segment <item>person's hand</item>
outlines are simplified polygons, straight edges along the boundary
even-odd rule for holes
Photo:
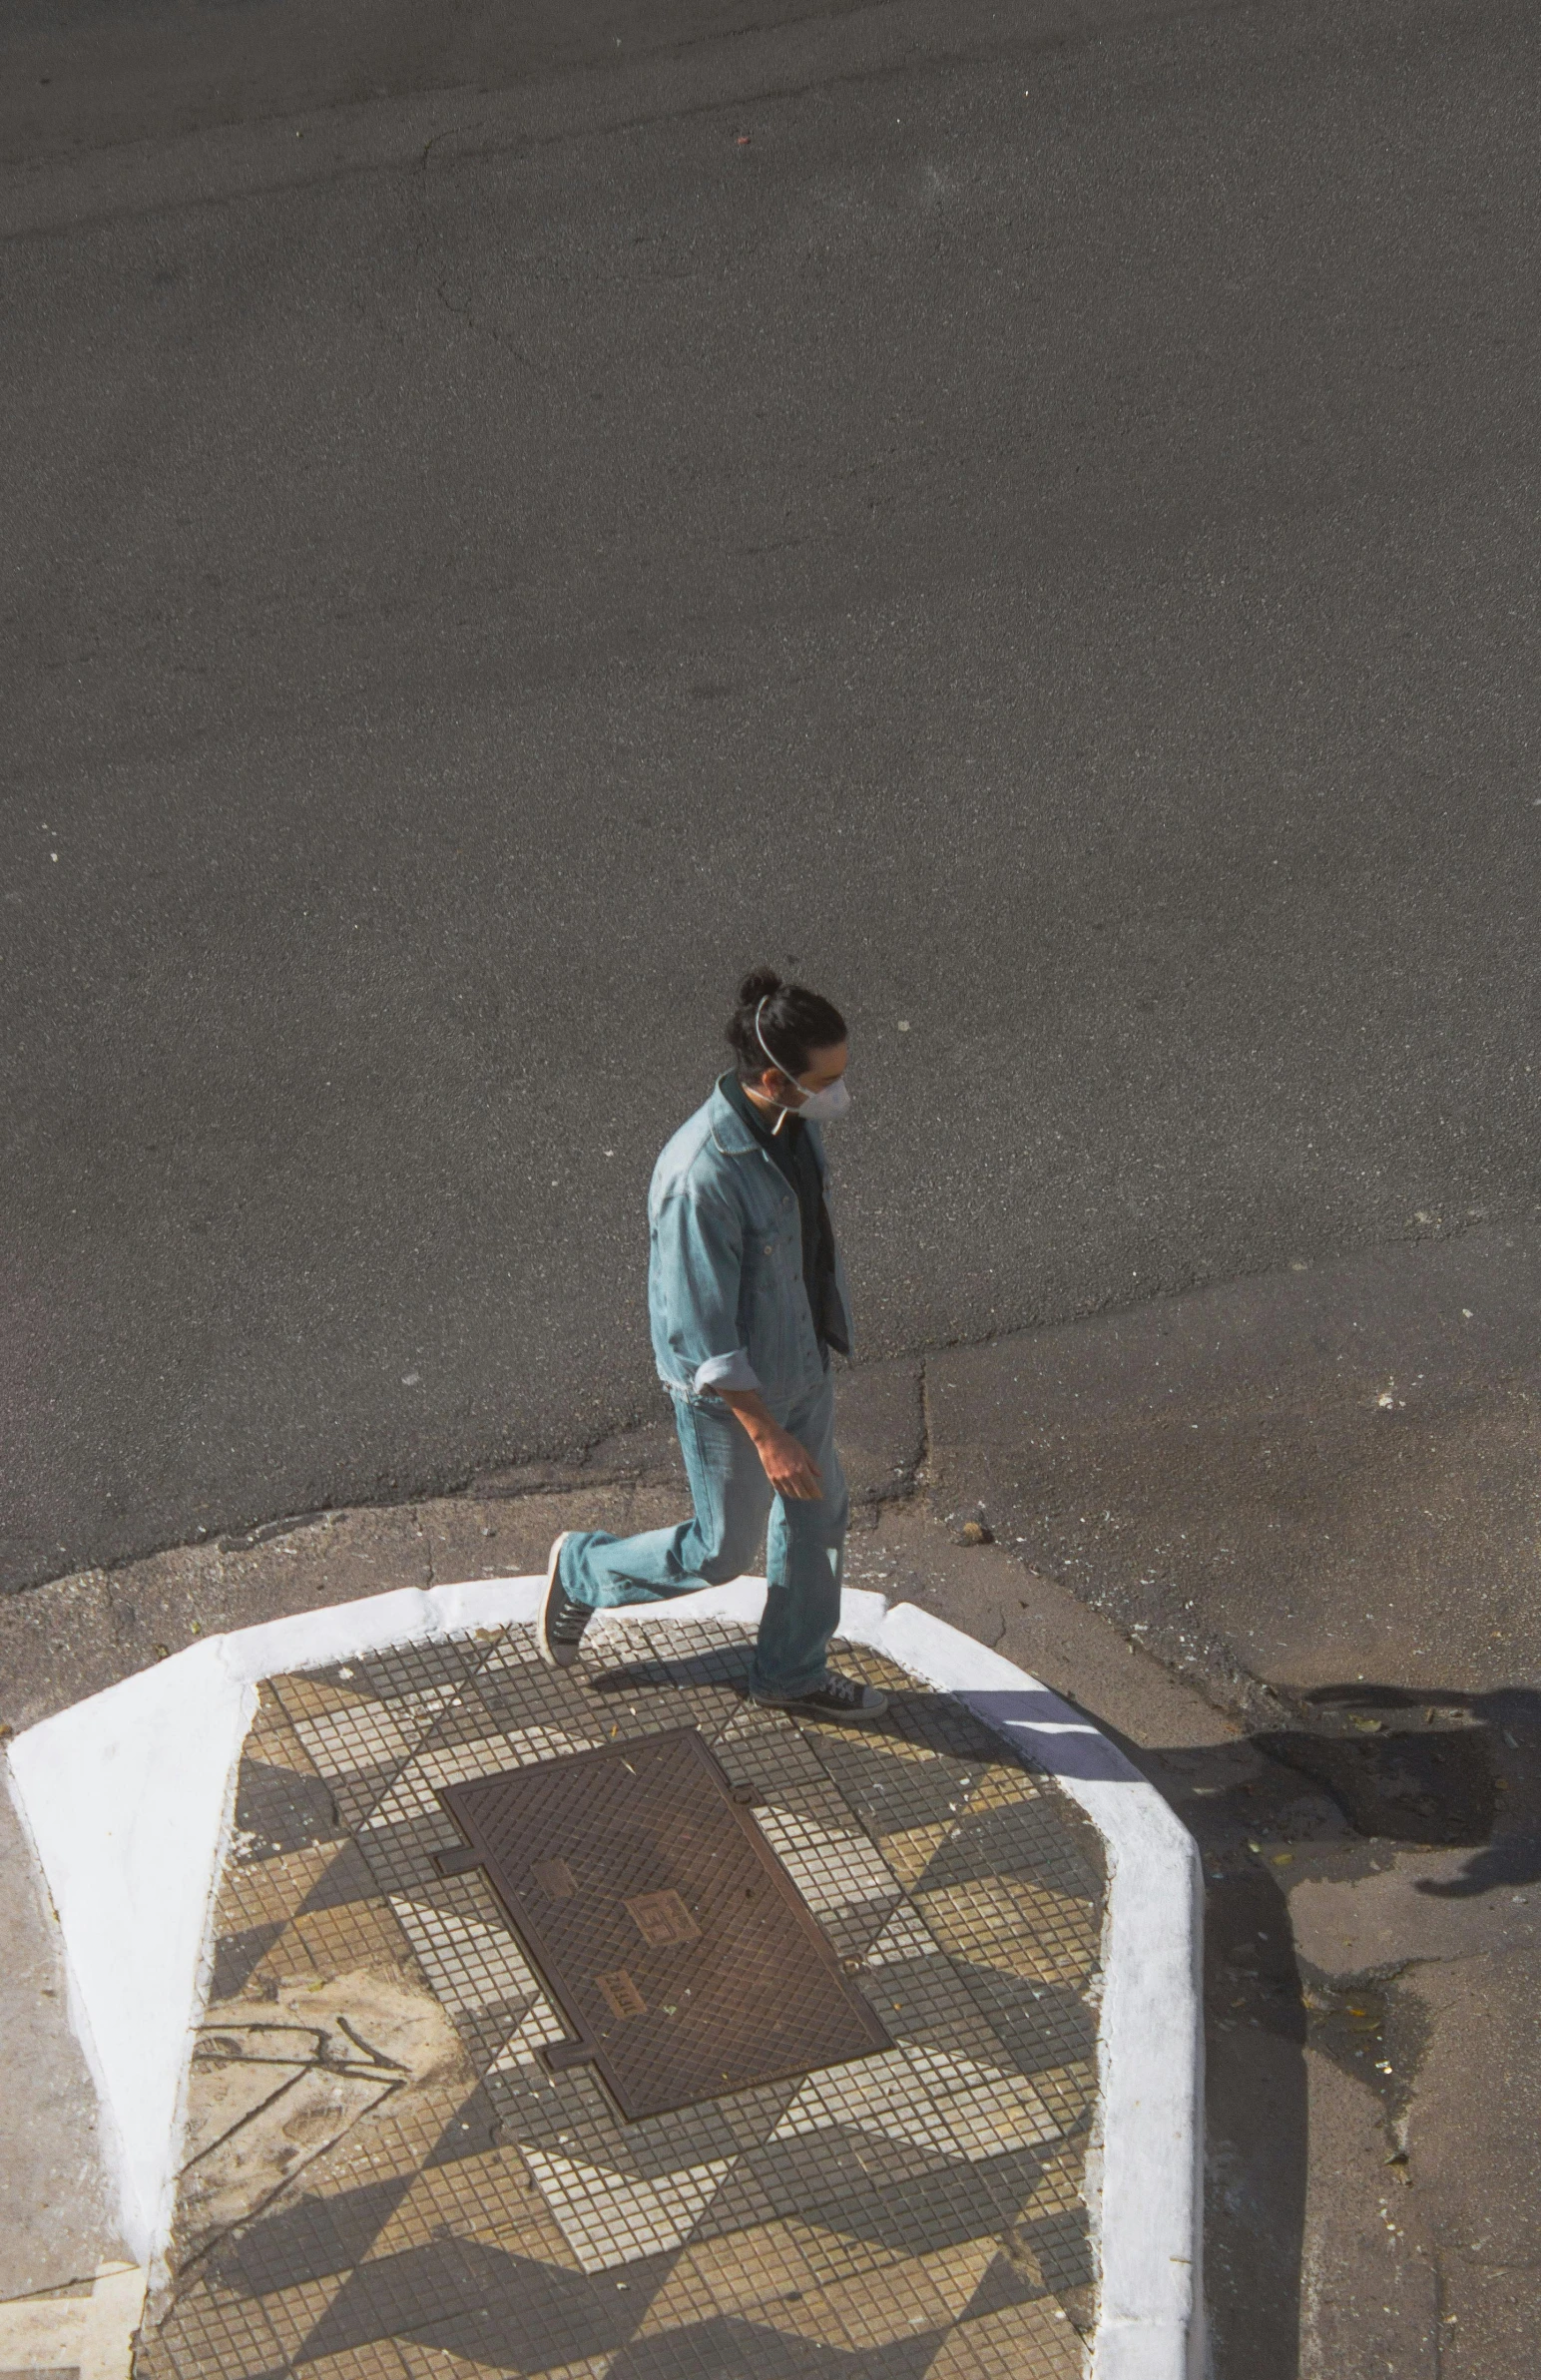
[[[759,1391],[722,1388],[717,1392],[752,1438],[769,1481],[775,1493],[797,1500],[814,1500],[822,1495],[822,1472],[804,1446],[773,1418]]]
[[[772,1422],[757,1434],[756,1447],[769,1482],[777,1494],[797,1500],[815,1500],[822,1495],[822,1473],[808,1451],[789,1431]]]

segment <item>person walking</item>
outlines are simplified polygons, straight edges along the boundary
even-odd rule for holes
[[[848,1030],[837,1009],[821,996],[763,967],[744,979],[726,1034],[735,1064],[662,1151],[649,1186],[649,1311],[657,1371],[671,1395],[694,1507],[689,1522],[624,1538],[602,1531],[563,1531],[551,1545],[538,1637],[545,1662],[569,1667],[594,1611],[660,1600],[731,1580],[746,1571],[767,1528],[767,1598],[747,1686],[754,1700],[824,1719],[869,1723],[887,1708],[883,1694],[828,1667],[826,1652],[838,1618],[849,1500],[834,1443],[831,1349],[848,1356],[853,1345],[847,1282],[828,1211],[821,1126],[847,1111]]]

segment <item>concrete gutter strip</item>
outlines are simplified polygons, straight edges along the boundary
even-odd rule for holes
[[[207,1995],[212,1906],[232,1828],[239,1757],[263,1677],[535,1618],[543,1581],[523,1578],[390,1593],[209,1639],[30,1728],[9,1747],[13,1787],[58,1912],[68,1961],[71,2017],[100,2093],[129,2244],[156,2278],[171,2230],[191,2041]],[[1099,2267],[1099,2318],[1092,2351],[1092,2380],[1201,2380],[1204,2362],[1202,2298],[1202,1886],[1196,1844],[1154,1789],[1087,1718],[1022,1669],[917,1608],[847,1589],[839,1631],[959,1698],[1054,1777],[1095,1823],[1107,1847],[1108,1887],[1099,2037],[1100,2093],[1086,2181]],[[757,1623],[766,1585],[748,1579],[649,1608],[649,1617]]]
[[[145,2271],[133,2265],[106,2266],[94,2276],[89,2292],[66,2298],[46,2296],[0,2302],[0,2370],[8,2380],[39,2380],[42,2375],[69,2373],[73,2380],[124,2380],[130,2368],[134,2338],[141,2322],[146,2291]]]

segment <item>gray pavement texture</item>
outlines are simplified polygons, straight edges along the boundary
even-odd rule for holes
[[[1534,1215],[1538,694],[1535,493],[1541,17],[1501,0],[1065,13],[1053,8],[662,9],[638,49],[619,10],[383,12],[360,53],[358,10],[243,9],[13,11],[0,187],[6,304],[4,1049],[4,1583],[17,1586],[290,1512],[444,1489],[484,1464],[573,1451],[650,1409],[651,1366],[637,1294],[646,1179],[659,1144],[707,1090],[729,987],[761,955],[826,986],[852,1018],[856,1109],[839,1142],[839,1211],[872,1358],[1049,1323],[1446,1223]]]
[[[1237,1695],[1258,1679],[1309,1690],[1366,1681],[1479,1693],[1535,1683],[1535,1649],[1541,1638],[1541,1231],[1478,1225],[1453,1240],[1407,1242],[1223,1284],[1080,1323],[943,1351],[924,1368],[931,1471],[965,1513],[979,1512],[1033,1564],[1068,1583],[1177,1665],[1228,1678]]]
[[[763,955],[828,988],[852,1018],[856,1104],[835,1159],[866,1359],[840,1386],[862,1519],[852,1576],[925,1601],[1038,1669],[1119,1730],[1200,1836],[1210,1872],[1210,2282],[1221,2380],[1529,2380],[1540,2323],[1534,1927],[1541,1873],[1536,1564],[1537,452],[1541,15],[1505,0],[1255,7],[708,6],[417,9],[256,0],[240,9],[23,0],[0,25],[0,260],[6,306],[0,1050],[0,1719],[18,1726],[205,1631],[403,1583],[532,1567],[556,1526],[667,1518],[678,1495],[639,1304],[645,1180],[657,1146],[709,1084],[726,992]],[[0,2157],[16,2174],[88,2172],[93,2111],[47,1992],[48,1928],[8,1857],[4,1912],[25,1948],[3,2020],[35,2027]],[[74,2275],[89,2237],[46,2176],[0,2273]]]
[[[1006,1340],[959,1386],[953,1351],[841,1372],[841,1440],[855,1501],[849,1581],[932,1609],[1065,1690],[1121,1740],[1196,1832],[1206,1863],[1210,2200],[1207,2257],[1217,2380],[1527,2380],[1541,2311],[1535,2220],[1541,2088],[1533,2025],[1541,1912],[1541,1698],[1522,1611],[1512,1640],[1446,1637],[1440,1665],[1368,1659],[1355,1603],[1300,1607],[1297,1675],[1281,1637],[1264,1673],[1212,1634],[1136,1636],[1143,1601],[1111,1592],[1120,1560],[1062,1579],[1024,1559],[1032,1499],[1014,1510],[992,1472],[984,1544],[963,1542],[980,1509],[978,1463],[1037,1425],[1019,1401],[1021,1343]],[[490,1472],[464,1495],[318,1517],[251,1542],[213,1542],[50,1583],[0,1602],[0,1720],[18,1727],[208,1631],[395,1587],[536,1570],[560,1526],[655,1527],[680,1512],[683,1484],[671,1435],[656,1423],[616,1437],[585,1462]],[[1313,1273],[1238,1285],[1235,1295],[1266,1301],[1278,1356],[1272,1382],[1299,1432],[1316,1412],[1316,1476],[1296,1448],[1294,1504],[1375,1513],[1391,1502],[1402,1441],[1373,1434],[1344,1491],[1332,1333],[1369,1309],[1398,1314],[1397,1376],[1426,1369],[1456,1254],[1470,1268],[1482,1251],[1437,1244],[1374,1251],[1335,1268],[1333,1300]],[[1436,1511],[1440,1579],[1461,1559],[1518,1577],[1535,1530],[1501,1463],[1487,1476],[1479,1454],[1485,1421],[1502,1426],[1522,1381],[1497,1364],[1428,1396],[1423,1460],[1449,1479],[1472,1444],[1461,1495]],[[1275,1530],[1249,1484],[1266,1475],[1271,1436],[1235,1467],[1232,1508],[1217,1517],[1214,1486],[1195,1487],[1190,1511],[1226,1531],[1238,1578],[1271,1581]],[[1095,1416],[1056,1442],[1078,1488],[1096,1479],[1105,1528],[1139,1517],[1142,1484],[1171,1458],[1112,1477]],[[1212,1322],[1219,1291],[1175,1301],[1169,1317],[1188,1345],[1235,1349]],[[1203,1532],[1175,1578],[1214,1624],[1225,1612]],[[1084,1384],[1103,1358],[1103,1317],[1056,1334],[1070,1377]],[[1197,1361],[1172,1389],[1176,1425],[1205,1420],[1216,1385]],[[949,1437],[935,1427],[942,1398],[974,1404]],[[57,2251],[46,2219],[27,2245],[33,2269]],[[1361,1387],[1378,1396],[1388,1350],[1378,1343]],[[7,2103],[9,2125],[32,2123],[26,2091]],[[1130,1354],[1130,1404],[1150,1386]]]
[[[7,1948],[0,1964],[0,2030],[5,2082],[0,2130],[0,2301],[91,2278],[101,2263],[133,2260],[120,2235],[116,2194],[108,2178],[96,2090],[67,2019],[67,1982],[56,1923],[12,1798],[0,1778],[0,1934]]]

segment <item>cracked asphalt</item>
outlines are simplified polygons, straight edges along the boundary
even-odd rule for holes
[[[1220,2380],[1528,2380],[1541,2313],[1535,1989],[1540,1244],[1536,1170],[1538,218],[1541,22],[1497,0],[1257,7],[720,6],[407,9],[252,0],[241,11],[26,0],[0,31],[0,238],[6,288],[0,1276],[0,1542],[11,1715],[299,1593],[363,1593],[436,1562],[485,1569],[570,1494],[591,1518],[641,1448],[666,1481],[641,1294],[644,1189],[656,1147],[711,1083],[726,991],[762,955],[828,988],[852,1018],[855,1107],[835,1154],[865,1363],[840,1384],[874,1529],[858,1560],[1080,1694],[1127,1737],[1201,1837],[1210,1869],[1212,2271]],[[287,1516],[389,1507],[294,1532]],[[996,1544],[946,1550],[969,1515]]]

